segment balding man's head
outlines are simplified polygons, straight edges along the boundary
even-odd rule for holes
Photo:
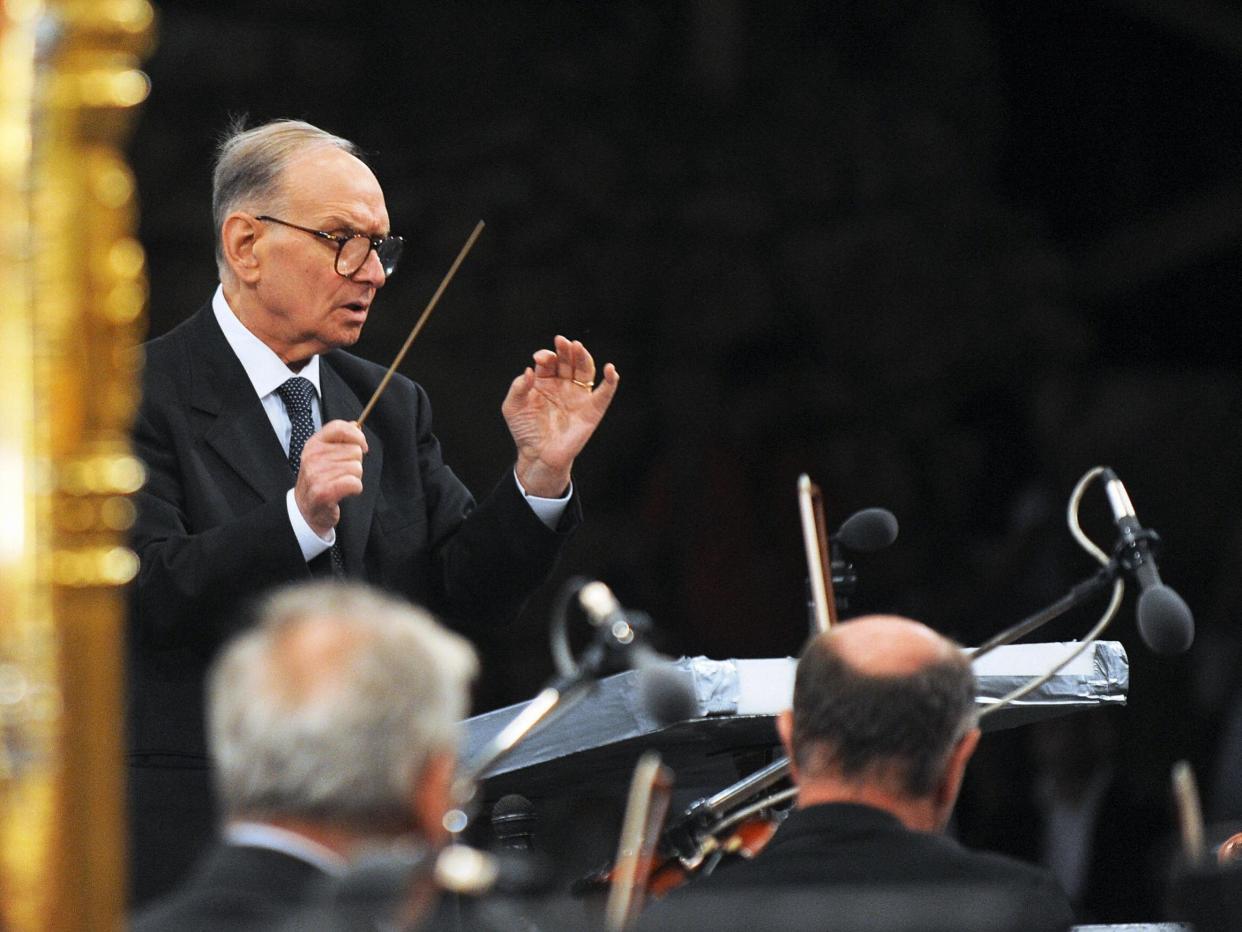
[[[795,760],[804,780],[825,774],[847,782],[871,782],[912,798],[924,797],[936,789],[950,755],[960,738],[974,726],[975,680],[968,661],[957,645],[915,621],[893,616],[870,616],[839,624],[810,642],[799,662],[794,692],[792,742]]]
[[[900,616],[872,615],[839,624],[823,636],[826,644],[857,672],[872,676],[898,677],[913,674],[933,663],[959,661],[961,653],[957,645],[922,624]]]

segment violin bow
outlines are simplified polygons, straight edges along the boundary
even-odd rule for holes
[[[825,632],[838,621],[832,582],[831,565],[821,489],[804,472],[798,479],[798,495],[802,529],[808,569],[814,624],[818,632]]]
[[[641,910],[646,891],[646,884],[660,832],[669,806],[673,780],[672,772],[664,766],[657,752],[647,751],[639,759],[632,779],[615,861],[615,872],[605,910],[605,928],[610,932],[621,932],[631,924]]]

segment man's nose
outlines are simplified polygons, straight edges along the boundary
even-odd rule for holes
[[[376,250],[372,248],[368,253],[367,257],[362,266],[352,276],[352,280],[371,284],[377,288],[381,287],[385,284],[387,276]]]

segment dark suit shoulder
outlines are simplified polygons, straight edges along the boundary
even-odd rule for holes
[[[970,850],[948,836],[908,830],[890,814],[869,807],[844,804],[827,804],[794,811],[753,862],[731,865],[710,878],[710,886],[718,890],[755,889],[788,890],[800,887],[835,887],[859,890],[929,888],[1001,891],[1018,914],[1027,914],[1028,928],[1055,929],[1068,927],[1073,917],[1067,898],[1051,875],[1043,869],[999,854]]]
[[[223,339],[223,334],[214,318],[214,313],[210,300],[192,314],[161,335],[153,337],[142,344],[148,362],[153,359],[163,361],[174,355],[183,353],[201,339],[206,332],[213,328]]]
[[[153,406],[180,407],[189,399],[203,394],[203,386],[208,387],[213,395],[222,381],[232,385],[248,385],[243,367],[231,350],[209,301],[188,318],[167,332],[144,343],[142,364],[143,408],[148,412]]]
[[[311,864],[283,853],[262,848],[222,845],[212,850],[179,889],[144,909],[136,916],[131,927],[134,932],[156,932],[160,930],[236,930],[266,928],[305,904],[325,875]]]

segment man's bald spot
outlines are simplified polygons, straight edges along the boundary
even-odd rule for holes
[[[926,626],[911,619],[890,615],[871,615],[839,623],[820,636],[825,647],[856,671],[865,675],[881,677],[912,675],[932,665],[960,659],[960,652],[950,641]]]

